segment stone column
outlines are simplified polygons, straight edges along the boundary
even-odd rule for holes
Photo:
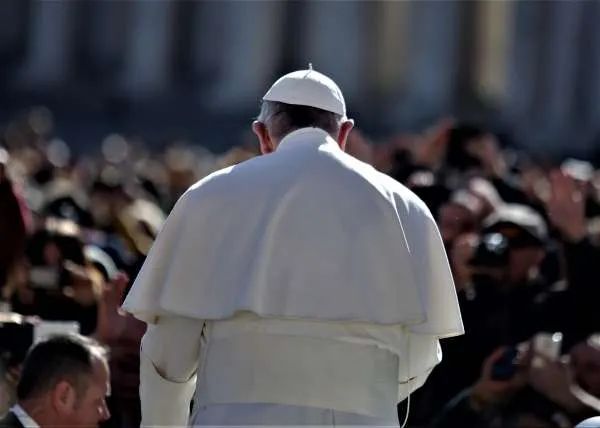
[[[584,2],[584,13],[582,26],[583,30],[582,36],[586,43],[580,43],[581,48],[580,52],[578,80],[579,106],[582,110],[575,112],[581,114],[580,119],[596,132],[598,127],[598,118],[600,118],[600,28],[597,23],[600,22],[600,2],[593,2]]]
[[[128,35],[127,19],[129,10],[134,2],[104,1],[95,1],[91,4],[92,10],[92,18],[90,36],[90,53],[95,65],[103,71],[116,71],[113,67],[121,65],[125,59],[126,47],[123,41],[127,39]]]
[[[374,58],[372,70],[370,70],[369,77],[373,84],[373,88],[385,97],[389,95],[397,96],[400,90],[405,83],[406,75],[410,67],[408,55],[408,43],[411,36],[409,32],[410,12],[410,1],[385,1],[378,4],[379,8],[376,19],[375,37],[373,41]]]
[[[68,82],[71,63],[71,34],[74,21],[73,7],[77,6],[71,1],[55,1],[35,0],[30,4],[29,41],[26,56],[17,78],[17,85],[28,89],[49,88]]]
[[[224,57],[223,53],[226,50],[224,32],[229,31],[224,26],[227,11],[226,2],[208,1],[204,1],[195,3],[194,16],[193,41],[192,62],[195,74],[204,80],[206,77],[215,78],[222,67]],[[212,79],[211,83],[214,83],[214,79]]]
[[[341,88],[344,93],[349,109],[354,109],[364,95],[366,70],[373,65],[368,62],[367,50],[372,48],[368,43],[369,26],[367,26],[369,19],[368,10],[369,2],[355,1],[311,1],[306,4],[307,11],[304,34],[299,36],[303,37],[303,46],[301,50],[301,55],[305,60],[307,68],[309,62],[313,64],[314,69],[330,76]]]
[[[282,12],[287,3],[282,1],[222,1],[217,5],[224,10],[213,12],[219,17],[222,33],[203,32],[204,37],[211,37],[204,42],[209,50],[212,43],[224,51],[219,55],[219,75],[211,90],[204,91],[202,96],[212,109],[226,111],[242,111],[246,109],[257,108],[261,97],[272,82],[279,58],[279,42],[282,32]]]
[[[411,2],[410,35],[410,48],[409,61],[411,65],[407,84],[409,97],[434,109],[444,109],[452,104],[459,66],[458,61],[460,45],[462,2],[433,0],[425,1]]]
[[[476,24],[476,58],[475,89],[478,95],[496,105],[502,105],[506,95],[507,87],[507,73],[512,15],[515,2],[509,1],[483,1],[478,4]]]
[[[22,6],[26,6],[18,0],[5,0],[0,2],[0,54],[13,50],[20,43],[21,29],[22,24],[21,15]]]
[[[172,49],[173,32],[175,28],[174,21],[176,3],[162,0],[137,0],[130,3],[131,11],[129,26],[127,37],[123,42],[126,47],[125,62],[119,83],[120,92],[129,96],[147,96],[160,95],[169,89],[172,63],[170,56]]]
[[[541,24],[544,19],[543,13],[544,2],[527,1],[523,2],[513,2],[513,12],[511,16],[511,25],[512,29],[509,46],[507,74],[507,90],[504,108],[507,117],[518,122],[528,121],[532,116],[538,90],[541,84],[538,72],[539,57],[543,46],[541,42]]]
[[[544,123],[554,128],[568,125],[575,104],[577,71],[579,59],[580,34],[585,2],[575,1],[560,1],[548,3],[548,32],[546,36],[544,52],[548,54],[541,65],[544,76],[544,86],[539,107]]]

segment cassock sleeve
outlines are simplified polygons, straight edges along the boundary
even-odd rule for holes
[[[187,426],[190,412],[190,405],[196,386],[196,373],[200,358],[203,323],[198,320],[176,317],[160,317],[155,325],[150,325],[142,340],[140,356],[140,393],[142,420],[140,426]]]

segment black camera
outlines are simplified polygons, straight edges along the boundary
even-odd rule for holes
[[[482,236],[469,263],[472,267],[491,268],[503,268],[507,266],[509,261],[509,244],[507,238],[503,235],[499,233],[490,233]]]
[[[0,320],[0,363],[4,371],[22,364],[28,352],[34,341],[35,325],[19,317],[19,319],[10,319]]]

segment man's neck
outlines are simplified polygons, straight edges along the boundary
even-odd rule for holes
[[[41,427],[46,427],[51,426],[51,418],[49,418],[44,410],[44,406],[41,405],[37,402],[32,400],[18,403],[20,407],[24,410],[28,417],[30,418]]]

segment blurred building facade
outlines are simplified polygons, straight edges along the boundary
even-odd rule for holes
[[[0,61],[4,95],[0,103],[8,111],[18,99],[50,97],[82,114],[89,109],[91,117],[105,116],[128,123],[130,117],[160,116],[181,126],[194,126],[203,112],[218,116],[237,115],[244,118],[256,111],[261,94],[277,75],[312,63],[316,69],[332,76],[345,91],[350,110],[375,129],[411,128],[439,114],[456,113],[514,125],[521,144],[545,149],[566,146],[587,150],[599,129],[600,88],[600,1],[570,1],[548,2],[514,1],[205,1],[3,0],[0,4]]]

